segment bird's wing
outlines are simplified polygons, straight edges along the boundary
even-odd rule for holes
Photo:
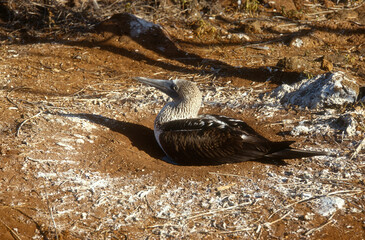
[[[272,143],[259,135],[250,127],[246,132],[241,123],[241,127],[231,127],[232,124],[227,122],[225,118],[220,118],[210,115],[206,115],[199,118],[179,120],[172,121],[162,124],[159,139],[160,143],[166,154],[176,162],[183,165],[213,165],[232,162],[239,162],[263,158],[267,154],[271,152],[272,147]],[[286,148],[290,143],[284,143]]]
[[[260,135],[252,128],[245,122],[241,120],[224,116],[218,115],[201,115],[202,118],[207,119],[211,119],[215,121],[216,122],[221,122],[221,124],[226,125],[234,129],[242,131],[244,133],[249,136],[254,136],[263,140],[264,142],[266,139]]]

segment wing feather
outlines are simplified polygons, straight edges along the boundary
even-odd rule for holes
[[[263,157],[271,151],[270,142],[256,133],[255,131],[242,121],[236,120],[237,122],[229,121],[230,118],[208,115],[193,119],[176,120],[166,123],[161,126],[162,131],[159,137],[159,140],[166,154],[176,162],[183,165],[213,165],[231,162],[237,162],[246,161]],[[246,136],[243,139],[242,135]]]

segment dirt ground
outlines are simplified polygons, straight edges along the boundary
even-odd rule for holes
[[[288,132],[301,121],[315,119],[324,109],[312,110],[269,105],[262,96],[282,84],[298,81],[299,76],[309,77],[331,71],[342,71],[357,80],[360,86],[365,85],[365,5],[361,0],[348,3],[299,1],[303,6],[287,5],[283,13],[279,0],[275,6],[262,2],[257,12],[235,10],[235,5],[221,5],[227,11],[221,14],[204,13],[201,19],[191,24],[171,20],[175,15],[156,18],[147,12],[131,12],[162,26],[170,38],[166,40],[152,34],[139,39],[126,33],[124,24],[117,20],[92,27],[90,31],[32,36],[20,31],[1,28],[0,66],[0,239],[348,239],[365,239],[365,157],[364,150],[352,155],[365,137],[364,103],[359,102],[331,110],[338,113],[348,113],[358,120],[357,133],[351,137],[339,131],[293,136]],[[204,105],[201,112],[220,114],[242,119],[264,136],[274,141],[296,140],[294,147],[328,151],[336,155],[286,161],[287,165],[267,162],[247,162],[214,166],[178,166],[163,161],[164,155],[154,139],[153,128],[154,118],[167,99],[161,93],[131,80],[136,76],[165,79],[182,78],[195,80],[204,93]],[[170,46],[166,52],[160,50],[158,43],[167,40],[162,46]]]

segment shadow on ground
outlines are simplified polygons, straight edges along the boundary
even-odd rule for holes
[[[176,165],[174,162],[167,158],[156,142],[155,139],[153,130],[145,126],[133,123],[121,121],[113,119],[99,115],[91,114],[82,114],[57,114],[66,117],[71,117],[88,120],[89,121],[106,127],[115,132],[121,133],[122,134],[129,138],[133,146],[137,147],[138,149],[147,153],[150,157],[164,161],[171,164]],[[259,162],[263,164],[267,164],[281,166],[289,164],[282,160],[257,159],[253,161]]]
[[[179,47],[178,42],[203,47],[209,47],[217,45],[224,45],[242,47],[258,44],[271,44],[277,42],[289,43],[293,38],[306,36],[310,36],[315,31],[334,33],[340,32],[345,35],[360,34],[364,31],[361,25],[357,28],[328,26],[324,23],[303,23],[287,18],[282,19],[290,24],[297,24],[308,28],[286,34],[269,28],[264,30],[276,35],[257,41],[222,43],[205,43],[175,39],[169,36],[163,27],[125,12],[115,14],[110,18],[103,21],[88,12],[76,12],[67,6],[63,6],[58,21],[62,21],[68,31],[84,33],[110,33],[114,36],[127,36],[142,47],[152,51],[170,60],[178,61],[186,66],[181,66],[171,63],[155,60],[142,53],[129,50],[121,46],[114,46],[106,42],[111,38],[106,38],[101,41],[88,40],[76,41],[67,41],[62,32],[58,32],[54,36],[38,34],[34,30],[42,31],[57,23],[50,23],[50,13],[56,9],[45,4],[38,6],[35,10],[36,14],[27,14],[27,10],[18,15],[15,8],[3,3],[0,7],[0,27],[6,31],[0,34],[0,39],[13,38],[14,32],[18,32],[20,44],[39,43],[48,43],[58,41],[66,45],[93,48],[97,46],[103,50],[118,54],[137,61],[143,61],[152,66],[157,66],[166,70],[186,73],[209,74],[224,76],[233,76],[256,82],[263,82],[269,80],[275,83],[291,83],[300,80],[301,72],[289,72],[283,71],[279,68],[274,72],[270,71],[265,67],[236,67],[219,60],[204,58],[194,53],[187,52]],[[249,22],[239,22],[223,19],[226,24],[232,25],[228,32],[240,33],[244,31],[245,27]],[[277,66],[266,66],[272,68]],[[31,5],[27,7],[35,7]]]
[[[145,152],[152,157],[157,159],[161,159],[164,155],[163,151],[159,147],[155,139],[153,130],[145,126],[133,123],[121,121],[102,116],[102,115],[89,114],[85,114],[81,113],[82,114],[57,114],[66,117],[70,117],[88,120],[90,122],[104,126],[115,132],[121,133],[122,134],[129,138],[133,146],[137,147],[140,150]]]

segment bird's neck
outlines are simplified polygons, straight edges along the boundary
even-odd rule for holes
[[[156,118],[155,122],[155,126],[160,125],[167,122],[175,120],[184,119],[196,118],[198,115],[199,110],[201,105],[201,100],[199,99],[194,101],[188,101],[172,102],[168,102],[161,110]]]

